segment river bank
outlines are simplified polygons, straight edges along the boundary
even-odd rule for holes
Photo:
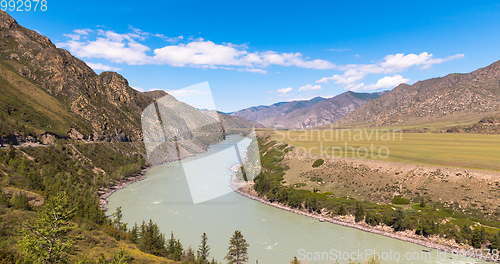
[[[99,189],[97,193],[98,193],[99,197],[99,204],[102,210],[107,211],[108,207],[108,199],[113,193],[126,187],[131,184],[142,180],[145,179],[145,175],[147,171],[151,166],[144,166],[140,171],[133,175],[119,180],[117,181],[113,184],[108,187]]]
[[[469,246],[458,244],[454,241],[435,236],[427,238],[414,234],[416,233],[410,230],[402,232],[395,232],[390,227],[382,225],[376,226],[371,226],[363,222],[355,223],[353,216],[332,216],[325,213],[320,214],[312,213],[304,210],[294,209],[282,204],[271,202],[258,196],[256,192],[253,189],[253,184],[249,183],[243,183],[238,181],[231,184],[235,192],[245,197],[286,211],[316,219],[320,221],[357,229],[363,231],[381,235],[433,249],[462,256],[475,258],[496,263],[500,263],[500,259],[498,255],[486,254],[480,249],[475,249]]]

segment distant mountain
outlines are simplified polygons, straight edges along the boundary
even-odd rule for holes
[[[450,74],[444,77],[430,79],[418,82],[413,85],[402,84],[390,91],[364,105],[344,118],[340,123],[374,126],[379,126],[399,124],[411,124],[441,121],[458,121],[465,117],[473,117],[482,118],[500,111],[500,60],[488,66],[469,73],[461,74]]]
[[[330,124],[342,118],[347,114],[360,107],[368,101],[379,97],[381,93],[357,93],[349,91],[331,98],[327,98],[317,97],[310,100],[304,100],[278,103],[268,106],[258,106],[244,109],[231,114],[237,116],[253,121],[258,122],[266,127],[283,128],[310,128]]]

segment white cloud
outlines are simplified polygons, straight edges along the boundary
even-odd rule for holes
[[[178,42],[184,40],[182,36],[171,38],[164,35],[147,33],[135,28],[131,28],[132,32],[123,34],[99,29],[94,31],[81,29],[65,35],[69,39],[64,42],[57,43],[58,46],[67,49],[78,57],[89,59],[104,59],[116,63],[121,63],[131,65],[140,65],[149,64],[168,65],[178,67],[193,67],[234,70],[265,73],[264,68],[273,65],[314,69],[332,69],[336,67],[332,62],[319,59],[308,59],[300,53],[281,53],[273,51],[259,51],[251,52],[247,46],[228,43],[221,44],[199,38],[182,43],[173,44],[154,49],[142,43],[149,37],[157,37],[169,42]],[[90,33],[95,33],[95,37],[91,40]]]
[[[305,85],[300,87],[299,90],[300,91],[306,91],[317,90],[321,89],[321,86],[319,85],[315,85],[307,84]]]
[[[277,90],[278,93],[283,94],[283,95],[288,93],[292,91],[294,89],[290,87],[286,87],[288,88],[282,88]]]
[[[395,75],[391,76],[386,76],[378,80],[373,87],[375,89],[392,88],[402,83],[405,83],[409,81],[409,79],[407,79],[400,75]]]
[[[100,63],[97,63],[85,62],[89,67],[96,71],[119,71],[122,69],[115,67],[111,66]]]
[[[94,30],[88,29],[75,29],[73,32],[79,35],[87,35],[93,31]]]
[[[379,79],[375,84],[367,85],[363,83],[351,84],[353,85],[349,86],[349,90],[354,91],[373,91],[390,88],[393,88],[400,84],[405,83],[406,83],[410,80],[400,75],[395,75],[391,76],[386,76],[382,78]]]
[[[123,63],[131,65],[140,65],[149,63],[150,59],[146,52],[150,50],[148,47],[137,42],[138,35],[134,34],[120,34],[110,31],[98,30],[98,35],[95,40],[83,40],[81,41],[73,39],[65,42],[57,43],[59,47],[65,48],[77,56],[83,58],[104,59],[116,63]]]
[[[382,62],[373,64],[351,64],[337,67],[343,71],[343,73],[325,77],[318,80],[315,82],[320,84],[327,83],[332,81],[343,86],[347,90],[375,90],[379,89],[390,88],[392,84],[400,81],[403,82],[409,81],[400,75],[387,76],[377,81],[377,83],[370,85],[366,85],[361,82],[366,76],[373,74],[386,74],[402,72],[413,67],[419,67],[422,69],[426,69],[435,64],[439,64],[448,61],[464,57],[464,54],[458,54],[443,58],[434,58],[432,54],[427,52],[423,52],[419,54],[404,54],[402,53],[387,55]]]

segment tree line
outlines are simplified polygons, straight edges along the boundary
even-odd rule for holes
[[[297,189],[292,186],[283,185],[285,172],[288,168],[282,161],[286,153],[293,149],[289,145],[272,141],[269,137],[259,137],[260,156],[262,167],[261,173],[255,179],[254,188],[258,195],[270,201],[282,204],[295,209],[307,210],[312,213],[327,213],[335,215],[353,215],[357,223],[363,221],[372,226],[385,225],[391,227],[394,231],[415,230],[416,234],[424,236],[438,235],[449,239],[453,239],[457,242],[468,244],[476,248],[487,248],[491,250],[498,250],[500,245],[500,222],[469,217],[451,209],[442,207],[438,204],[427,203],[421,198],[410,210],[388,204],[379,204],[367,201],[358,201],[352,198],[334,196],[332,193],[321,193],[317,190],[309,190]],[[395,204],[406,203],[406,199],[397,197]],[[455,222],[446,221],[447,218],[459,219]],[[477,226],[476,222],[485,223]],[[486,224],[492,224],[493,229]],[[321,162],[314,162],[316,166]]]

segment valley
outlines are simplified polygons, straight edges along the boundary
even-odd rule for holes
[[[253,51],[247,44],[217,43],[196,35],[173,37],[143,31],[128,24],[129,33],[120,34],[100,26],[95,29],[76,29],[53,40],[41,33],[53,34],[45,24],[30,29],[19,24],[37,18],[4,12],[0,9],[0,264],[64,264],[68,263],[89,264],[175,263],[182,264],[309,263],[372,264],[497,263],[500,259],[500,59],[490,55],[488,60],[468,61],[468,72],[458,73],[452,67],[429,73],[430,66],[465,57],[462,53],[439,58],[427,52],[387,55],[377,63],[360,55],[330,50],[328,57],[366,62],[344,64],[311,58],[299,52]],[[228,111],[218,109],[207,81],[207,93],[172,86],[214,78],[214,97],[220,96],[233,108]],[[188,103],[187,95],[196,96],[213,108]],[[405,79],[401,74],[410,68],[424,72]],[[152,48],[142,42],[154,38],[164,46]],[[364,78],[371,74],[386,75],[370,84]],[[281,68],[294,66],[304,72],[283,73]],[[258,106],[235,110],[235,105],[247,105],[247,98]],[[167,81],[154,78],[166,69],[170,70]],[[287,86],[288,82],[305,82],[306,78],[314,78],[300,86]],[[147,89],[138,87],[139,80],[149,85]],[[317,96],[332,90],[334,96]],[[267,82],[278,87],[268,90]]]

